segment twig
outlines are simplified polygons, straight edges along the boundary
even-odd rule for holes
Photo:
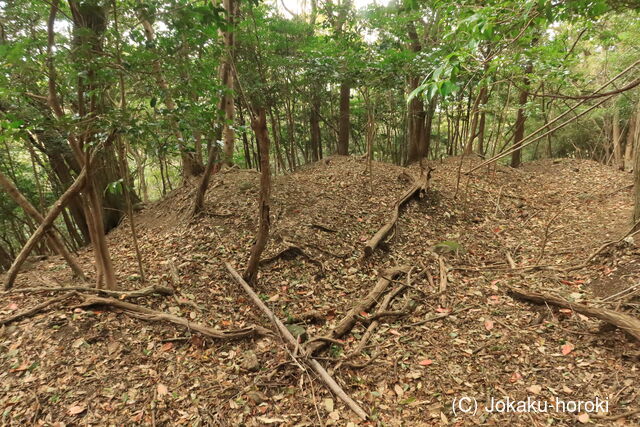
[[[506,255],[507,261],[511,269],[516,269],[517,267],[516,263],[515,263],[510,251],[507,251],[505,255]]]

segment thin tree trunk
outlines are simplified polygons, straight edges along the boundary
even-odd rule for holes
[[[525,113],[525,108],[529,93],[529,80],[526,76],[523,81],[523,88],[520,92],[519,97],[519,106],[515,123],[514,138],[514,147],[518,148],[512,153],[511,162],[511,167],[517,168],[521,165],[522,157],[521,148],[519,148],[524,137],[525,125],[526,118]],[[529,75],[532,71],[532,65],[528,64],[525,71]]]
[[[74,182],[54,204],[40,223],[38,228],[24,245],[20,252],[15,258],[5,279],[5,290],[12,287],[20,268],[36,244],[46,231],[50,229],[54,221],[64,208],[71,198],[72,198],[82,190],[86,183],[87,171],[85,166]]]
[[[265,248],[269,237],[270,219],[270,206],[271,178],[269,156],[270,141],[268,135],[265,110],[259,107],[256,117],[252,118],[252,128],[257,138],[260,154],[260,163],[261,167],[259,203],[259,227],[255,242],[251,250],[251,254],[245,271],[243,277],[246,281],[252,284],[256,284],[259,263],[261,255]]]
[[[235,113],[235,105],[233,92],[234,88],[234,73],[232,69],[232,64],[234,55],[235,41],[235,34],[233,29],[238,12],[240,0],[222,0],[223,7],[227,13],[226,17],[227,21],[227,29],[222,33],[225,50],[224,60],[220,68],[220,79],[225,89],[222,99],[222,110],[224,111],[223,134],[223,151],[222,160],[224,165],[232,166],[233,160],[235,133],[233,128],[233,124]]]
[[[624,165],[623,163],[622,144],[620,125],[619,109],[614,105],[614,113],[612,121],[612,140],[614,159],[614,167],[618,169],[623,169]]]
[[[311,153],[311,157],[312,161],[316,161],[320,160],[321,156],[321,134],[319,112],[320,108],[319,103],[319,98],[315,96],[312,99],[310,113],[310,135]]]
[[[337,154],[342,155],[348,155],[349,153],[350,116],[350,87],[349,83],[345,81],[340,86],[340,104],[338,132],[337,150]]]
[[[29,216],[39,223],[43,222],[44,218],[40,212],[25,198],[19,190],[5,175],[0,172],[0,186],[2,186],[12,198],[25,212]],[[74,275],[84,281],[85,277],[81,268],[77,262],[73,257],[66,249],[63,243],[53,229],[46,232],[51,248],[57,253],[63,257],[73,272]]]

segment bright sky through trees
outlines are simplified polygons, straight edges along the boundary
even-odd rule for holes
[[[276,3],[278,8],[285,13],[287,13],[287,10],[296,13],[300,13],[306,9],[310,8],[311,2],[308,0],[272,0],[272,2]],[[361,8],[365,7],[370,4],[384,5],[388,4],[389,0],[354,0],[353,3],[356,8]]]

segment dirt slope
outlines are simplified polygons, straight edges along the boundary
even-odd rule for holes
[[[594,297],[592,286],[610,282],[621,269],[634,278],[638,249],[632,244],[617,245],[587,268],[567,274],[552,270],[509,270],[507,251],[517,266],[579,264],[601,243],[624,234],[629,225],[631,176],[591,162],[578,160],[540,161],[516,170],[501,167],[481,171],[456,183],[460,159],[454,158],[436,164],[431,187],[425,198],[407,206],[387,246],[362,263],[362,244],[384,223],[397,197],[408,187],[407,173],[417,176],[420,170],[374,163],[372,178],[366,174],[366,161],[335,157],[274,181],[272,235],[265,259],[293,244],[303,247],[310,258],[280,259],[263,267],[256,290],[282,320],[318,310],[324,322],[305,325],[309,335],[325,334],[375,283],[381,270],[396,265],[413,265],[411,287],[395,301],[390,310],[411,311],[407,316],[384,319],[363,354],[353,356],[334,374],[345,390],[373,415],[371,424],[400,425],[545,425],[575,425],[577,414],[488,414],[481,409],[475,416],[453,416],[452,400],[465,396],[475,397],[480,405],[499,397],[578,400],[609,399],[610,416],[638,408],[638,348],[619,332],[599,332],[600,324],[580,316],[537,308],[513,300],[505,295],[505,285],[555,291],[575,299]],[[64,307],[10,325],[0,332],[0,403],[3,424],[81,425],[308,425],[357,423],[357,419],[313,377],[293,362],[277,337],[233,342],[211,342],[169,324],[148,323],[113,311]],[[135,302],[223,330],[254,324],[271,327],[226,273],[222,262],[229,261],[241,270],[248,256],[256,226],[258,173],[233,170],[214,176],[207,199],[207,215],[194,220],[187,218],[194,186],[187,185],[140,213],[136,218],[149,283],[175,287],[183,304],[171,298],[149,297]],[[127,226],[121,226],[108,237],[122,289],[141,288]],[[38,263],[19,277],[16,287],[39,286],[70,282],[70,272],[57,258]],[[0,296],[0,317],[34,306],[47,294],[13,294]],[[359,324],[346,339],[323,354],[328,369],[351,353],[366,327]],[[440,270],[434,246],[447,240],[459,250],[441,252],[448,271],[444,299],[430,295],[438,291]],[[78,254],[89,272],[91,263],[90,251]],[[614,421],[592,415],[591,422],[609,426]],[[631,416],[616,421],[634,426],[640,418]],[[476,159],[464,159],[463,171]]]

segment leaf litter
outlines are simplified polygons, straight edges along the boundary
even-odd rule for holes
[[[571,312],[530,305],[508,297],[507,286],[557,293],[573,300],[595,301],[622,291],[606,283],[632,283],[640,274],[637,262],[639,251],[632,239],[611,246],[586,267],[568,272],[531,266],[577,266],[605,241],[618,239],[629,228],[630,191],[614,191],[629,185],[631,176],[587,160],[537,161],[517,170],[499,166],[457,180],[460,160],[464,169],[478,160],[454,158],[431,164],[435,169],[427,196],[406,205],[387,244],[362,262],[363,243],[387,220],[397,198],[408,188],[407,174],[419,176],[418,166],[404,168],[374,162],[371,178],[362,159],[333,157],[274,180],[272,234],[264,259],[274,256],[294,244],[309,256],[280,257],[262,267],[256,290],[278,317],[287,322],[313,312],[320,315],[298,323],[310,338],[330,331],[357,300],[367,294],[382,270],[399,265],[413,265],[411,285],[390,303],[388,310],[405,314],[383,319],[360,354],[353,354],[375,311],[363,313],[352,333],[320,355],[327,370],[344,361],[333,375],[349,395],[371,413],[370,425],[490,424],[495,425],[638,423],[638,415],[609,420],[606,414],[486,414],[464,417],[452,413],[453,398],[475,397],[482,409],[493,397],[581,400],[608,399],[612,416],[638,409],[638,346],[619,331],[608,331],[599,322]],[[100,307],[85,310],[68,303],[0,329],[0,403],[3,424],[66,425],[239,425],[357,425],[359,420],[315,378],[294,363],[277,336],[231,341],[211,341],[170,324],[146,322]],[[107,236],[122,290],[155,284],[174,287],[178,298],[149,296],[135,302],[222,330],[256,324],[271,327],[224,271],[224,260],[241,269],[247,259],[256,227],[258,175],[252,171],[230,170],[213,177],[203,217],[187,218],[196,182],[189,183],[136,215],[148,284],[140,283],[128,228],[124,224]],[[35,264],[19,276],[16,287],[71,285],[71,273],[57,256]],[[44,294],[2,294],[0,317],[41,302]],[[625,310],[636,315],[637,304],[630,298],[614,300]],[[91,272],[92,254],[88,248],[78,255],[87,272]],[[456,243],[455,250],[433,251],[442,242]],[[447,290],[437,296],[443,273]],[[438,268],[441,255],[446,272]]]

